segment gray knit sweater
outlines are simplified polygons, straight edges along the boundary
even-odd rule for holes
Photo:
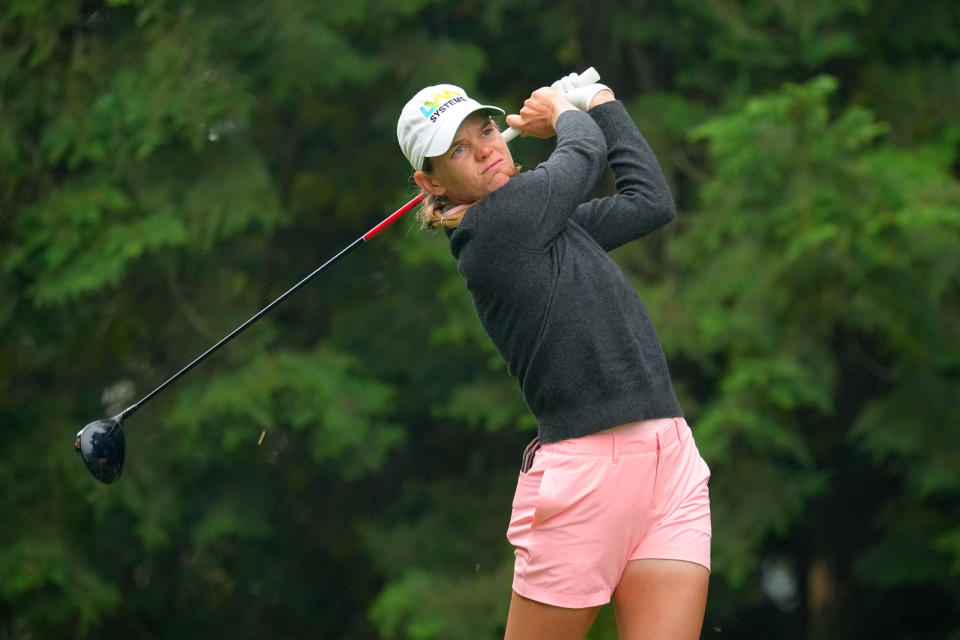
[[[656,158],[620,101],[600,104],[589,112],[567,111],[557,119],[557,148],[546,162],[515,177],[466,212],[459,227],[449,234],[451,246],[483,327],[521,387],[527,405],[537,419],[541,443],[576,437],[634,421],[683,415],[673,390],[666,360],[648,314],[625,275],[606,252],[653,231],[672,219],[675,211],[671,194]],[[608,164],[616,177],[616,195],[584,202]]]

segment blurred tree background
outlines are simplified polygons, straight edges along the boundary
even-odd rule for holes
[[[515,112],[532,89],[592,65],[624,101],[657,152],[678,201],[679,217],[665,229],[614,253],[647,303],[664,343],[685,410],[713,472],[714,566],[704,639],[960,639],[960,5],[953,0],[659,0],[409,0],[297,1],[289,0],[5,0],[0,9],[0,336],[0,638],[184,638],[489,639],[502,637],[513,556],[504,536],[521,450],[535,429],[516,386],[482,333],[443,237],[418,230],[411,215],[307,287],[128,421],[127,470],[115,486],[97,484],[72,450],[72,436],[83,424],[125,408],[416,193],[397,143],[395,121],[405,99],[426,84],[450,80]],[[518,139],[514,156],[529,168],[550,154],[551,142]],[[589,635],[594,640],[617,637],[609,608]]]

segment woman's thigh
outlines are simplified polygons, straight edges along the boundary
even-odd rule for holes
[[[706,604],[709,578],[709,571],[703,566],[690,562],[675,560],[643,559],[629,562],[613,595],[616,617],[621,640],[697,640],[700,636]]]
[[[513,591],[507,622],[505,640],[582,640],[592,625],[600,610],[600,606],[578,609],[559,607],[538,602],[519,595]]]

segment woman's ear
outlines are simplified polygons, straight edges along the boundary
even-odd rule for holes
[[[434,179],[432,175],[423,171],[416,171],[413,176],[415,181],[421,189],[432,195],[439,196],[444,194],[446,190]]]

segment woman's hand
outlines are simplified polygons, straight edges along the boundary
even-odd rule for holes
[[[576,109],[563,94],[550,88],[544,87],[533,92],[525,102],[519,114],[512,114],[507,116],[506,121],[508,125],[521,131],[521,136],[541,138],[550,138],[556,134],[556,121],[560,114],[566,111]]]

